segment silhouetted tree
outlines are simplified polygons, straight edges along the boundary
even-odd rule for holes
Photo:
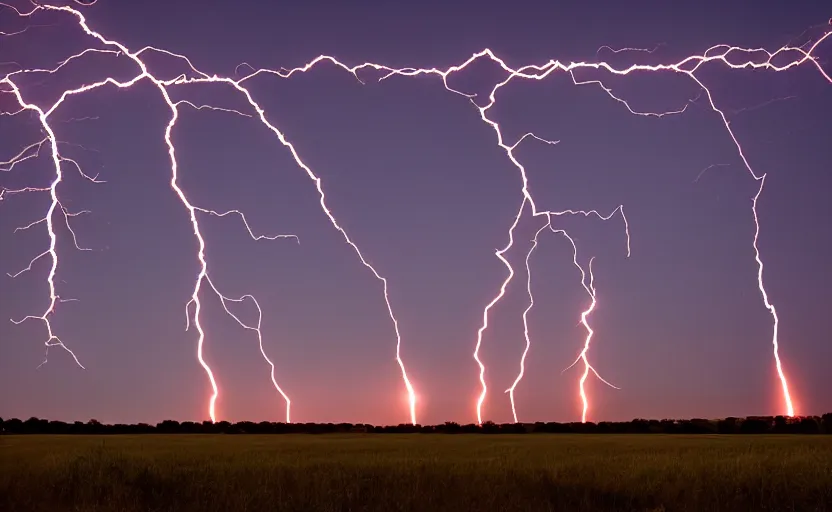
[[[499,432],[499,428],[494,422],[489,420],[485,422],[481,425],[480,430],[482,433],[491,434]]]
[[[147,434],[151,433],[178,434],[210,433],[219,434],[274,434],[297,433],[319,434],[334,433],[417,433],[424,434],[441,433],[450,434],[465,433],[512,434],[535,433],[630,433],[699,434],[708,433],[731,434],[757,434],[766,433],[789,434],[832,434],[832,412],[821,417],[813,416],[789,418],[783,416],[769,417],[749,417],[742,419],[731,417],[718,420],[710,420],[698,418],[683,420],[664,419],[658,420],[635,419],[629,422],[573,423],[538,422],[532,423],[511,423],[497,424],[489,420],[481,425],[449,422],[439,425],[416,425],[406,424],[379,426],[345,423],[314,423],[292,424],[262,421],[257,423],[248,421],[233,423],[222,421],[215,423],[208,421],[201,422],[165,420],[153,426],[145,423],[105,425],[93,418],[86,423],[78,421],[69,423],[32,417],[24,421],[16,418],[0,419],[0,434]]]
[[[828,434],[832,434],[832,413],[825,413],[821,418],[821,429],[823,433]]]
[[[772,433],[786,433],[788,429],[786,419],[783,415],[779,415],[774,418],[774,423]]]
[[[4,428],[7,432],[12,433],[24,433],[23,426],[23,422],[17,418],[13,418],[4,422]]]
[[[442,432],[452,434],[456,434],[461,432],[461,427],[458,423],[454,422],[446,422],[440,427],[436,430]]]
[[[172,420],[164,420],[156,425],[156,430],[161,433],[168,433],[172,434],[175,433],[179,433],[179,429],[180,425],[178,421]]]
[[[717,432],[721,434],[732,434],[737,433],[737,418],[733,417],[729,417],[718,421],[717,424]]]
[[[769,429],[769,424],[771,423],[759,418],[748,417],[741,423],[740,428],[740,432],[744,434],[761,434],[766,433]]]
[[[804,434],[817,434],[821,432],[819,423],[815,417],[802,417],[797,424],[796,422],[797,429],[797,433]]]

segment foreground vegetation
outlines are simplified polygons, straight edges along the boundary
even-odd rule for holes
[[[492,510],[507,511],[632,510],[645,511],[832,510],[832,436],[545,435],[364,435],[358,434],[306,435],[158,435],[60,436],[56,435],[0,436],[0,511],[261,511],[439,511]]]

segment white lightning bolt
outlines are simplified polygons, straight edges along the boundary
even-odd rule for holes
[[[509,270],[496,295],[484,308],[473,356],[479,367],[479,378],[482,388],[476,404],[477,421],[482,422],[482,405],[486,396],[485,367],[479,357],[483,334],[488,326],[489,311],[502,299],[515,271],[504,255],[514,244],[514,233],[526,206],[530,206],[533,217],[544,216],[550,229],[571,238],[564,232],[551,228],[552,217],[567,214],[595,215],[606,220],[616,212],[604,218],[595,211],[551,211],[538,209],[530,189],[526,170],[513,153],[522,140],[531,137],[549,144],[558,143],[528,133],[511,146],[506,144],[499,124],[488,116],[498,91],[515,79],[542,80],[556,72],[569,73],[575,85],[595,85],[634,115],[659,117],[681,114],[704,94],[710,107],[720,118],[748,172],[760,186],[751,204],[755,225],[753,247],[758,270],[758,288],[773,319],[772,347],[788,415],[795,414],[779,355],[778,316],[763,284],[763,264],[757,244],[760,228],[756,207],[765,182],[765,174],[757,174],[752,168],[723,111],[716,106],[712,94],[694,73],[706,62],[720,63],[732,69],[762,69],[781,72],[806,63],[813,65],[828,83],[832,80],[813,55],[815,50],[832,32],[827,32],[812,44],[799,47],[785,46],[772,53],[762,48],[750,49],[720,44],[671,64],[646,65],[636,64],[619,69],[605,62],[572,62],[567,64],[553,59],[542,65],[529,65],[514,69],[488,49],[474,54],[461,64],[446,68],[395,68],[367,62],[351,67],[323,54],[301,67],[280,70],[258,69],[243,63],[234,70],[236,75],[244,65],[253,71],[239,79],[209,75],[195,68],[187,57],[162,49],[146,47],[134,52],[117,41],[108,39],[89,27],[84,16],[72,7],[35,4],[31,11],[24,12],[2,3],[21,17],[28,18],[41,11],[59,11],[74,16],[83,32],[109,49],[87,49],[64,60],[52,69],[18,69],[0,78],[1,92],[10,93],[16,100],[20,109],[1,115],[12,116],[27,112],[36,114],[45,136],[41,141],[28,146],[8,161],[0,163],[0,170],[9,172],[24,161],[36,158],[44,145],[49,146],[55,177],[48,187],[25,187],[17,189],[0,189],[0,201],[9,195],[27,192],[49,192],[52,201],[45,217],[21,228],[26,229],[42,223],[46,226],[50,242],[48,249],[32,259],[27,267],[13,276],[29,271],[38,259],[49,257],[51,266],[47,279],[50,295],[49,305],[42,314],[26,316],[15,324],[30,319],[42,320],[47,329],[46,348],[57,345],[69,352],[79,366],[83,367],[73,352],[54,334],[48,317],[61,299],[54,288],[58,262],[54,216],[62,213],[78,249],[82,250],[69,223],[69,218],[85,212],[69,213],[59,201],[57,190],[64,177],[62,162],[69,162],[87,180],[98,183],[97,177],[87,176],[75,161],[62,156],[58,149],[59,142],[49,122],[52,114],[69,97],[91,91],[105,85],[127,88],[144,79],[152,82],[172,112],[163,135],[171,162],[171,187],[187,210],[199,245],[197,256],[200,267],[187,309],[194,304],[193,323],[198,333],[197,358],[208,376],[213,392],[209,402],[209,416],[215,421],[215,404],[219,391],[212,370],[202,357],[206,333],[201,326],[199,292],[204,281],[217,294],[226,310],[243,328],[256,331],[262,355],[271,367],[272,383],[286,401],[287,422],[289,418],[289,398],[276,383],[274,365],[263,350],[261,330],[262,312],[255,298],[247,294],[237,299],[228,298],[217,289],[209,275],[205,244],[198,220],[198,212],[216,216],[239,215],[254,240],[294,237],[290,235],[255,235],[242,212],[235,210],[221,213],[193,205],[178,184],[179,171],[171,135],[183,104],[198,109],[214,109],[257,119],[290,151],[296,163],[315,184],[322,211],[355,252],[361,262],[381,283],[388,314],[393,324],[396,340],[396,360],[408,393],[411,423],[416,423],[414,388],[410,382],[401,355],[402,337],[388,295],[388,280],[371,265],[328,208],[321,179],[305,164],[283,132],[276,127],[242,83],[260,74],[273,74],[283,78],[308,71],[318,64],[328,62],[350,73],[361,82],[359,71],[369,69],[383,72],[379,82],[395,76],[433,75],[440,77],[446,90],[470,99],[484,122],[493,128],[499,145],[519,172],[522,186],[520,206],[508,230],[508,243],[494,254]],[[62,92],[60,98],[46,110],[26,101],[15,77],[35,73],[53,73],[75,60],[91,53],[107,53],[130,58],[141,71],[129,81],[119,81],[111,77]],[[676,110],[658,113],[637,111],[599,80],[577,80],[575,70],[595,68],[617,76],[643,72],[674,72],[687,76],[697,84],[701,94]],[[255,114],[171,99],[168,89],[179,84],[224,83],[243,95]],[[448,83],[449,77],[482,57],[495,62],[508,76],[492,88],[484,107],[474,103],[475,96],[452,88]],[[181,75],[171,80],[161,80],[150,73],[140,57],[147,51],[163,53],[183,60],[197,76]],[[580,381],[584,421],[589,407],[583,386],[590,370],[598,374],[585,357],[593,333],[586,320],[596,304],[594,281],[590,262],[588,284],[586,273],[577,263],[576,249],[573,242],[575,263],[582,272],[582,284],[593,301],[590,308],[581,314],[588,335],[580,358],[586,365]],[[256,327],[243,322],[226,307],[227,302],[239,302],[250,298],[256,304],[259,314]],[[533,303],[530,280],[526,282],[531,304],[524,314],[524,326],[527,345],[520,362],[520,373],[508,392],[516,421],[513,390],[522,378],[529,341],[526,317]],[[782,54],[798,55],[783,66],[773,64],[774,58]],[[651,53],[656,50],[601,47],[611,52],[640,51]],[[736,65],[728,60],[730,54],[748,55],[748,59]],[[630,251],[629,227],[623,209],[618,207],[625,224],[628,256]],[[527,271],[529,258],[536,245],[536,235],[534,243],[526,258]],[[764,61],[751,59],[755,55],[766,55]],[[77,5],[91,5],[96,2],[84,3],[74,0]]]

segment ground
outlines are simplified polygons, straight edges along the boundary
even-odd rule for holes
[[[17,511],[262,511],[467,511],[628,510],[649,511],[832,510],[832,436],[580,435],[423,435],[374,434],[324,435],[150,435],[127,436],[0,436],[0,510]]]

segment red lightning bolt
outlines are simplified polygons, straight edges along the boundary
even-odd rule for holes
[[[513,268],[503,255],[513,246],[515,230],[528,203],[534,216],[546,216],[549,228],[568,237],[567,233],[551,228],[551,216],[576,213],[600,215],[594,210],[586,212],[538,210],[530,190],[525,169],[512,152],[527,135],[551,144],[555,143],[529,133],[512,146],[506,145],[499,124],[488,117],[488,111],[496,102],[496,92],[515,78],[540,80],[557,71],[569,73],[576,85],[596,84],[612,99],[622,104],[633,114],[660,117],[671,114],[682,114],[693,100],[679,110],[660,113],[635,111],[599,80],[578,81],[573,73],[579,69],[595,69],[618,75],[640,72],[672,72],[684,74],[694,81],[706,96],[710,107],[720,118],[748,172],[760,185],[752,203],[752,212],[755,223],[753,245],[758,271],[758,287],[773,320],[772,347],[788,416],[795,413],[779,355],[778,318],[775,307],[770,303],[763,281],[763,264],[757,244],[760,228],[756,207],[765,181],[765,174],[758,174],[752,168],[723,111],[717,107],[710,91],[694,73],[707,62],[719,62],[733,69],[763,69],[783,71],[805,63],[812,63],[825,80],[832,81],[813,55],[814,51],[832,32],[827,32],[807,49],[785,45],[775,52],[724,45],[713,46],[700,55],[693,55],[673,64],[635,65],[619,69],[605,62],[574,62],[567,64],[553,60],[541,65],[528,65],[514,70],[488,49],[478,52],[461,64],[442,70],[435,68],[394,68],[369,62],[351,67],[332,57],[323,55],[298,68],[277,70],[259,69],[237,80],[206,74],[196,69],[185,56],[148,46],[134,53],[125,46],[90,29],[83,14],[72,8],[36,4],[30,12],[22,12],[10,6],[19,16],[27,18],[42,10],[61,11],[73,15],[84,32],[112,50],[88,49],[67,59],[51,70],[23,69],[6,74],[0,81],[16,99],[20,109],[3,115],[15,115],[25,112],[35,112],[47,137],[0,165],[2,170],[10,171],[17,164],[35,156],[42,145],[48,143],[55,171],[55,180],[46,188],[30,187],[0,191],[0,197],[23,192],[49,192],[52,199],[46,217],[21,229],[45,222],[50,240],[49,248],[31,260],[29,266],[18,274],[30,269],[37,259],[49,256],[52,264],[47,280],[50,292],[50,303],[42,314],[23,318],[41,320],[47,327],[47,347],[58,345],[67,350],[80,365],[74,354],[53,332],[48,317],[61,299],[56,293],[54,281],[58,263],[53,217],[59,210],[69,228],[69,218],[84,212],[69,213],[58,200],[57,187],[63,181],[62,162],[71,162],[86,179],[97,181],[83,173],[77,163],[62,156],[49,117],[68,97],[90,91],[107,84],[126,89],[144,78],[155,84],[171,111],[171,118],[163,134],[171,161],[171,187],[188,211],[199,246],[197,257],[201,266],[188,307],[194,305],[193,322],[198,332],[197,358],[208,376],[213,391],[209,403],[209,416],[215,421],[215,404],[219,391],[212,371],[203,356],[205,333],[200,323],[200,292],[203,281],[219,296],[226,311],[243,327],[257,332],[262,355],[270,365],[273,384],[285,399],[289,418],[289,398],[276,383],[273,364],[263,349],[260,328],[262,313],[255,299],[250,294],[234,300],[224,296],[209,277],[205,243],[200,231],[197,213],[225,216],[233,213],[240,216],[253,239],[276,238],[255,235],[242,213],[237,210],[221,213],[194,206],[178,184],[178,168],[171,134],[179,115],[179,106],[183,103],[198,109],[211,108],[248,116],[243,112],[171,101],[168,88],[177,85],[208,82],[225,83],[242,93],[260,121],[291,153],[297,164],[315,184],[323,212],[352,248],[361,261],[382,284],[386,305],[396,335],[396,357],[409,398],[410,419],[415,424],[415,394],[401,357],[401,335],[388,295],[388,281],[370,264],[327,207],[321,180],[301,159],[294,147],[280,130],[266,118],[265,113],[242,83],[261,73],[271,73],[287,79],[294,73],[303,73],[322,62],[329,62],[351,73],[361,82],[357,72],[366,68],[385,72],[380,81],[395,76],[437,75],[441,78],[446,89],[470,99],[479,112],[481,119],[493,128],[497,136],[497,142],[520,172],[522,201],[518,212],[509,228],[507,245],[494,254],[507,266],[508,274],[495,297],[484,308],[482,325],[478,331],[473,356],[479,367],[479,377],[482,388],[476,404],[477,421],[482,422],[482,405],[486,396],[485,367],[479,357],[483,334],[487,328],[489,311],[504,296],[506,288],[514,276]],[[125,55],[139,67],[140,73],[129,81],[119,82],[111,77],[63,92],[58,101],[46,110],[25,101],[15,81],[17,75],[40,72],[53,73],[69,62],[91,52]],[[474,96],[451,88],[448,83],[449,76],[481,58],[487,58],[501,67],[509,76],[492,87],[485,107],[474,104]],[[139,56],[146,51],[161,52],[184,60],[198,76],[190,79],[183,75],[171,80],[160,80],[151,74]],[[586,274],[577,262],[575,249],[573,260],[582,273],[582,284],[592,299],[590,308],[582,313],[581,320],[588,334],[578,360],[584,360],[585,370],[580,380],[584,421],[589,406],[583,386],[590,370],[597,374],[585,356],[593,333],[586,320],[596,304],[594,282],[590,263],[588,284]],[[226,308],[227,302],[238,302],[249,298],[254,301],[260,313],[256,326],[249,326]],[[733,53],[766,55],[762,62],[749,59],[738,64],[730,63],[727,56]],[[520,374],[508,391],[516,419],[513,391],[522,378],[529,341],[526,327],[527,350],[522,354]],[[795,52],[798,56],[782,66],[773,64],[775,56]],[[624,220],[629,254],[629,230],[623,208],[618,207]],[[631,49],[615,50],[605,47],[615,53]],[[533,300],[529,284],[530,304]]]

